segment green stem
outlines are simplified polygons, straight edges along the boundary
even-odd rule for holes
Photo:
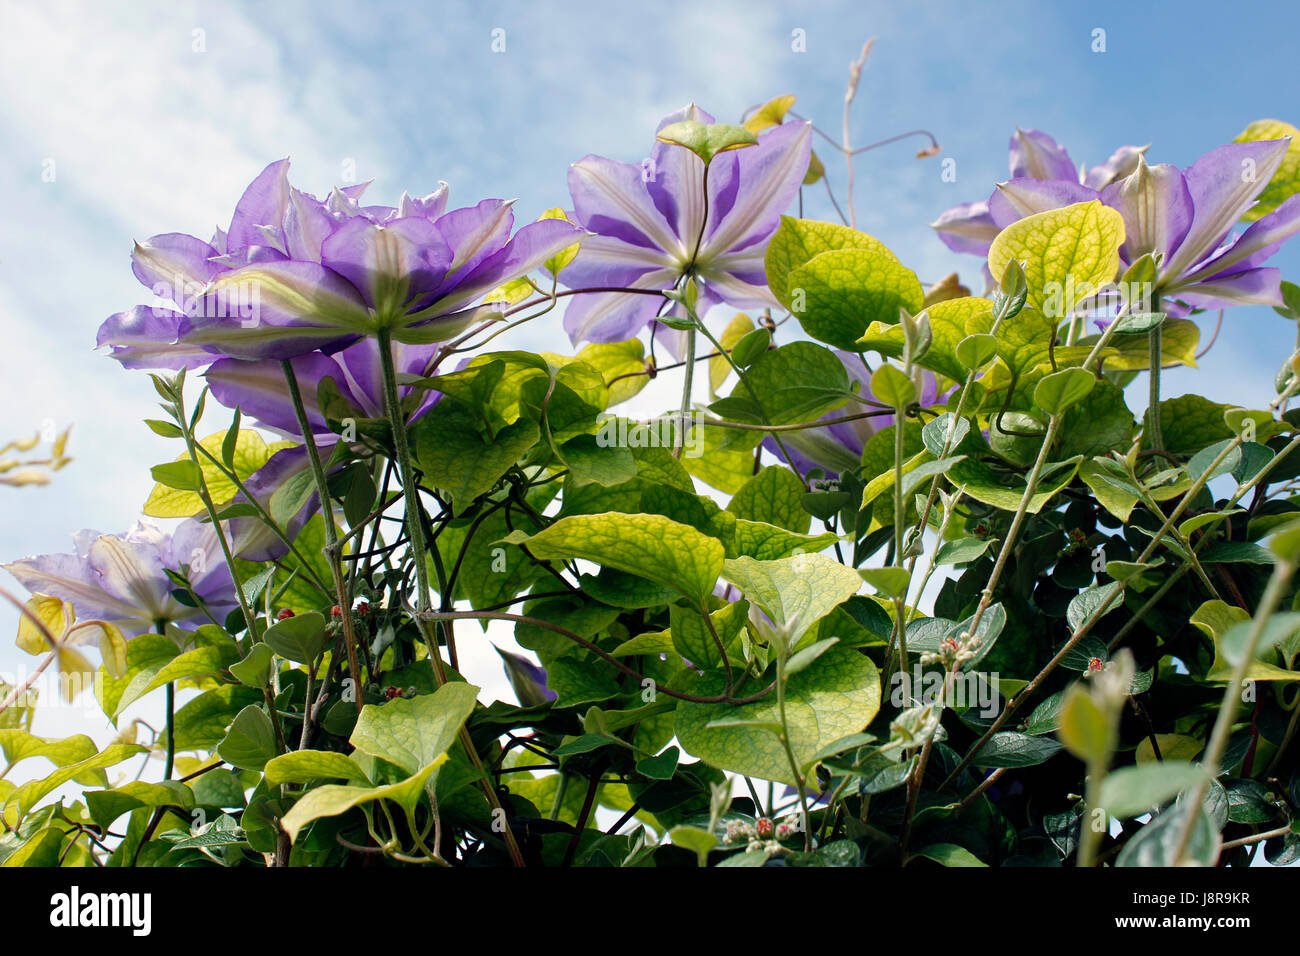
[[[781,742],[797,784],[800,804],[801,826],[804,836],[804,852],[812,852],[812,835],[808,808],[806,783],[804,775],[790,743],[785,704],[785,660],[788,649],[783,647],[778,651],[777,662],[776,690],[779,718],[782,727]],[[783,641],[787,638],[782,634]]]
[[[250,649],[256,638],[255,617],[247,602],[230,545],[207,487],[207,483],[203,475],[192,428],[187,423],[183,398],[178,396],[176,403],[178,415],[177,419],[181,426],[185,443],[191,461],[198,470],[200,487],[198,493],[211,523],[232,579],[237,600],[247,628],[244,651]]]
[[[691,411],[691,401],[693,386],[693,377],[695,362],[696,340],[696,330],[693,328],[687,331],[685,376],[680,407],[680,417],[676,433],[676,438],[674,446],[673,457],[680,459],[685,444],[688,417]]]
[[[325,553],[331,568],[336,595],[341,613],[344,638],[357,709],[360,714],[364,704],[348,581],[342,565],[337,525],[329,491],[328,483],[292,364],[284,359],[281,363],[316,484],[326,537]]]
[[[1149,331],[1149,399],[1146,417],[1147,445],[1153,449],[1163,449],[1164,445],[1160,420],[1160,381],[1162,361],[1162,324],[1158,324]],[[1152,311],[1159,311],[1160,305],[1159,296],[1155,295],[1152,302]]]
[[[1269,619],[1289,586],[1296,569],[1294,561],[1279,558],[1260,602],[1259,608],[1251,622],[1245,645],[1231,675],[1201,766],[1204,773],[1194,791],[1187,795],[1189,809],[1174,855],[1174,865],[1180,865],[1210,783],[1224,769],[1220,765],[1229,741],[1241,697],[1241,691],[1250,667],[1254,662],[1259,643]]]
[[[385,410],[392,428],[397,467],[404,494],[404,506],[412,559],[415,564],[417,586],[415,622],[428,649],[435,686],[442,687],[448,679],[435,631],[431,629],[429,591],[429,572],[423,527],[420,518],[421,508],[404,418],[398,396],[390,330],[382,327],[377,333],[385,400]],[[479,777],[480,786],[494,814],[504,820],[505,816],[494,786],[487,774],[467,729],[462,726],[457,736]],[[513,863],[516,867],[524,867],[525,861],[507,821],[502,834]]]

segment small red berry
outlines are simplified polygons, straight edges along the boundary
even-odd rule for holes
[[[282,608],[277,614],[277,620],[285,620],[294,616],[295,612],[289,608]]]
[[[340,618],[344,615],[341,607],[342,606],[336,605],[331,608],[331,616],[334,618]]]
[[[360,602],[356,608],[356,613],[360,616],[367,616],[370,612],[370,605],[366,602]]]
[[[775,828],[773,821],[763,816],[756,821],[755,829],[759,837],[766,838],[770,837],[773,833]]]

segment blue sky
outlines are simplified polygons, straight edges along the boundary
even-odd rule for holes
[[[521,220],[567,201],[565,167],[589,152],[635,161],[647,154],[657,118],[694,99],[720,119],[737,119],[745,108],[785,92],[798,95],[796,110],[837,134],[847,67],[868,37],[878,37],[854,104],[853,139],[860,144],[920,126],[931,129],[945,148],[940,158],[917,161],[918,140],[860,157],[857,180],[858,226],[886,243],[927,282],[957,268],[968,282],[977,280],[979,261],[947,252],[925,224],[954,203],[983,198],[1006,174],[1006,140],[1016,125],[1047,130],[1068,146],[1076,162],[1100,163],[1120,144],[1152,142],[1149,158],[1185,166],[1259,117],[1299,121],[1293,48],[1300,8],[1272,5],[1267,17],[1225,16],[1211,3],[713,3],[638,3],[8,3],[0,50],[0,173],[11,189],[0,229],[0,308],[5,334],[0,369],[3,440],[34,431],[45,421],[75,425],[70,450],[77,458],[49,488],[0,489],[0,560],[68,548],[77,529],[122,530],[133,521],[152,484],[147,469],[178,451],[138,422],[156,410],[149,380],[91,351],[102,318],[145,299],[129,268],[130,240],[169,230],[206,235],[228,219],[242,188],[269,161],[289,154],[297,184],[321,194],[351,167],[384,203],[448,180],[457,205],[489,196],[518,197]],[[1198,371],[1167,374],[1168,395],[1192,390],[1256,407],[1269,400],[1275,367],[1294,346],[1294,329],[1266,308],[1230,312],[1219,343]],[[557,350],[568,347],[557,319],[517,339],[518,344]],[[1292,279],[1300,275],[1299,243],[1273,259]],[[821,149],[837,189],[843,183],[843,162]],[[14,666],[17,652],[0,639],[0,670]],[[807,214],[830,217],[819,192],[813,192]],[[939,178],[944,158],[957,160],[956,183]],[[1094,29],[1106,30],[1106,53],[1092,53]],[[12,633],[15,616],[2,608],[0,633]],[[493,52],[494,30],[504,30],[505,52]],[[802,31],[806,52],[792,49],[793,31]]]

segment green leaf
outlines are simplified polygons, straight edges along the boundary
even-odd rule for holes
[[[227,684],[201,694],[188,702],[177,711],[175,721],[176,749],[180,751],[212,748],[221,741],[227,728],[242,708],[261,699],[262,695],[256,690],[240,685]]]
[[[801,768],[831,742],[861,731],[876,714],[880,701],[879,674],[871,660],[854,650],[835,647],[818,657],[809,667],[788,679],[785,696],[790,745]],[[777,736],[759,727],[737,725],[708,727],[711,722],[722,720],[780,723],[775,692],[744,706],[679,702],[674,719],[679,742],[688,753],[722,770],[792,784],[796,782],[783,746]],[[723,691],[723,676],[715,671],[702,676],[695,692],[704,697]]]
[[[565,443],[559,450],[560,458],[570,471],[575,486],[594,483],[607,487],[612,487],[634,479],[637,473],[636,461],[629,448],[605,443],[599,435],[580,435]]]
[[[1168,319],[1160,323],[1162,366],[1183,365],[1195,368],[1200,332],[1196,322],[1185,319]],[[1150,351],[1147,339],[1136,336],[1118,335],[1110,340],[1109,347],[1114,351],[1106,358],[1105,366],[1108,371],[1142,371],[1150,368]],[[1079,339],[1080,344],[1092,345],[1100,338],[1096,334]]]
[[[963,339],[958,343],[954,353],[957,360],[965,369],[972,371],[982,371],[997,355],[997,339],[992,335],[985,333],[976,333]]]
[[[1166,450],[1177,455],[1193,455],[1216,442],[1235,437],[1223,418],[1231,406],[1213,402],[1199,395],[1189,394],[1164,400],[1160,404],[1161,430]]]
[[[636,764],[637,773],[655,780],[666,780],[671,779],[677,768],[680,752],[677,747],[670,747],[657,756],[639,759]]]
[[[524,545],[538,559],[582,559],[642,577],[676,589],[700,603],[709,595],[722,569],[725,552],[721,542],[694,529],[659,515],[611,513],[595,515],[576,515],[562,518],[536,534],[528,536],[517,532],[505,540]]]
[[[774,525],[799,534],[806,534],[811,524],[811,515],[801,506],[805,487],[789,469],[781,466],[766,466],[742,486],[727,505],[727,510],[742,519]]]
[[[861,569],[859,573],[866,582],[875,588],[881,596],[890,599],[905,597],[911,581],[911,575],[905,568],[893,567]]]
[[[1111,816],[1121,818],[1137,816],[1150,811],[1197,784],[1206,775],[1201,767],[1188,761],[1165,760],[1123,767],[1111,772],[1103,779],[1100,793],[1099,806]]]
[[[857,592],[862,581],[857,572],[824,555],[816,554],[801,554],[777,560],[761,561],[746,557],[725,560],[722,575],[765,612],[779,628],[790,628],[791,647],[817,621]]]
[[[268,681],[274,652],[268,644],[258,641],[250,650],[243,660],[231,665],[229,669],[232,676],[248,687],[259,688],[266,686]]]
[[[1187,475],[1194,481],[1198,481],[1205,475],[1207,481],[1234,470],[1241,460],[1241,445],[1234,446],[1216,466],[1215,462],[1236,439],[1226,439],[1196,452],[1188,462],[1186,468]]]
[[[900,307],[915,315],[923,308],[924,293],[914,273],[904,267],[887,247],[864,233],[831,223],[785,218],[769,243],[765,261],[769,286],[783,306],[793,313],[810,336],[840,348],[856,351],[856,342],[875,319],[890,324],[897,322]]]
[[[132,781],[115,788],[102,790],[88,790],[84,794],[88,811],[92,819],[101,829],[106,830],[125,813],[144,807],[174,806],[189,811],[195,806],[195,795],[190,788],[176,781],[149,783],[141,781]]]
[[[969,458],[953,463],[946,476],[950,482],[978,501],[1009,511],[1014,511],[1018,508],[1026,490],[1025,482],[1018,476],[1010,479],[1013,483],[1004,482],[993,468],[984,462]],[[1046,470],[1029,502],[1028,513],[1037,514],[1057,493],[1071,482],[1078,468],[1080,459],[1076,457],[1050,473]]]
[[[165,438],[178,438],[184,436],[184,431],[174,423],[160,420],[150,419],[145,419],[144,422],[153,432]]]
[[[972,537],[965,537],[951,541],[944,542],[937,551],[935,557],[935,565],[960,565],[967,564],[984,554],[993,543],[993,539],[983,539]]]
[[[755,145],[759,142],[757,136],[744,127],[723,123],[706,124],[693,120],[686,120],[667,125],[656,134],[657,141],[682,147],[696,154],[707,166],[718,153]]]
[[[249,705],[237,714],[226,735],[216,749],[217,755],[233,766],[243,769],[260,771],[277,753],[274,730],[271,720],[259,706]]]
[[[747,368],[769,349],[771,338],[770,330],[762,326],[748,333],[736,343],[731,353],[732,359],[736,366],[742,369]]]
[[[913,855],[930,859],[946,867],[984,867],[988,866],[968,850],[955,844],[942,843],[928,846],[916,851]]]
[[[885,364],[876,370],[871,379],[871,392],[879,400],[897,409],[904,408],[916,399],[917,393],[915,384],[901,371],[891,365]]]
[[[827,548],[837,540],[837,535],[828,532],[817,535],[802,535],[768,524],[737,519],[735,527],[735,556],[746,556],[761,560],[770,560],[788,557],[798,553],[815,553]]]
[[[452,745],[460,728],[474,708],[479,688],[463,682],[452,682],[444,685],[432,694],[422,694],[412,698],[396,698],[383,704],[365,705],[349,740],[356,749],[394,764],[413,775],[433,765]]]
[[[999,233],[990,247],[988,265],[992,275],[1000,276],[1013,259],[1024,264],[1028,303],[1048,315],[1059,319],[1070,313],[1079,301],[1117,278],[1119,265],[1119,250],[1125,239],[1124,220],[1118,212],[1095,200],[1035,214],[1013,223]]]
[[[980,768],[1023,767],[1038,765],[1049,759],[1061,750],[1061,744],[1046,737],[1010,731],[1004,731],[993,735],[973,756],[972,763]]]
[[[366,787],[329,784],[310,790],[294,804],[280,821],[292,841],[296,841],[303,827],[319,818],[340,815],[360,805],[382,799],[392,800],[412,812],[425,790],[429,776],[447,760],[445,752],[433,762],[405,780],[382,787]]]
[[[1208,867],[1217,863],[1222,841],[1218,829],[1203,807],[1181,801],[1138,830],[1126,843],[1116,859],[1115,865],[1121,867],[1169,867],[1180,864],[1176,856],[1190,816],[1193,825],[1181,862]]]
[[[984,298],[968,296],[934,303],[926,308],[925,313],[929,320],[931,332],[931,345],[927,351],[916,359],[916,364],[941,374],[956,381],[965,381],[968,370],[957,354],[958,346],[971,334],[983,335],[990,326],[992,303]],[[904,330],[892,316],[888,321],[872,322],[856,345],[859,350],[874,351],[891,358],[902,358],[905,345]]]
[[[708,668],[721,666],[721,657],[712,633],[705,624],[702,615],[698,610],[685,608],[678,604],[671,604],[669,608],[671,637],[674,649],[683,657],[697,666]],[[746,624],[749,606],[747,601],[738,601],[710,614],[713,628],[732,662],[739,657],[738,640],[740,632]]]
[[[201,486],[201,473],[198,467],[188,460],[183,460],[151,467],[151,474],[155,481],[167,489],[183,491],[197,491]]]
[[[738,343],[756,328],[751,318],[743,313],[737,313],[727,325],[718,339],[723,348],[732,351],[733,361],[735,357],[734,350]],[[715,394],[733,371],[731,365],[724,356],[712,356],[708,361],[710,389],[710,394]],[[754,355],[746,365],[758,357]]]
[[[1123,390],[1105,379],[1094,379],[1095,384],[1089,393],[1065,413],[1058,434],[1057,457],[1068,458],[1076,455],[1093,456],[1106,455],[1115,450],[1126,451],[1131,444],[1134,427],[1133,414],[1126,404]],[[1083,478],[1083,465],[1079,475]]]
[[[490,440],[485,440],[478,429],[478,417],[457,402],[439,402],[416,424],[416,457],[427,481],[450,495],[457,513],[463,512],[474,500],[494,487],[503,474],[539,442],[540,432],[536,421],[521,419],[504,427]]]
[[[572,707],[606,701],[620,693],[620,688],[611,668],[603,662],[576,659],[572,657],[561,657],[545,662],[547,667],[547,686],[556,693],[555,707]]]
[[[1074,755],[1085,762],[1102,761],[1108,758],[1110,744],[1107,720],[1086,689],[1078,684],[1073,684],[1066,692],[1062,704],[1058,736],[1067,749]]]
[[[265,633],[262,640],[274,653],[285,659],[302,664],[310,664],[320,656],[327,642],[325,617],[317,611],[292,616],[273,624]]]
[[[134,744],[114,743],[99,753],[60,768],[42,779],[27,781],[12,791],[5,799],[4,808],[17,804],[19,818],[25,816],[42,798],[69,781],[86,779],[88,775],[115,765],[138,754],[146,752],[147,748]]]
[[[706,866],[709,852],[717,847],[718,841],[716,835],[709,831],[696,827],[682,825],[675,827],[669,831],[668,836],[672,843],[696,854],[698,865],[702,867]]]
[[[924,425],[922,429],[922,440],[927,450],[937,459],[944,457],[945,445],[949,451],[957,449],[970,433],[970,422],[965,418],[958,418],[954,414],[946,412]]]
[[[277,756],[266,763],[265,776],[267,783],[274,786],[288,783],[295,784],[307,784],[323,779],[337,778],[346,780],[367,781],[366,775],[353,759],[341,753],[331,751],[301,750]]]
[[[183,489],[168,485],[156,477],[160,484],[153,489],[142,510],[145,515],[163,518],[182,518],[199,514],[205,507],[196,490],[198,486],[193,463],[186,452],[174,462],[160,468],[175,468],[183,474],[182,483],[193,483],[193,488]],[[277,452],[292,446],[294,442],[284,441],[267,444],[259,433],[251,429],[239,430],[228,468],[244,483]],[[223,474],[219,467],[200,453],[199,468],[214,505],[219,508],[233,500],[238,492],[237,486]],[[215,457],[223,458],[229,432],[217,432],[201,440],[199,444]]]
[[[1072,631],[1077,631],[1102,605],[1108,605],[1105,614],[1123,606],[1123,600],[1112,600],[1120,586],[1116,581],[1107,584],[1092,586],[1082,591],[1071,600],[1067,608],[1067,620]]]
[[[1059,415],[1080,401],[1091,392],[1097,380],[1093,374],[1080,368],[1068,368],[1046,376],[1035,385],[1034,400],[1036,405],[1051,416]]]
[[[737,383],[727,401],[725,418],[761,422],[760,407],[753,402],[750,389],[760,398],[762,411],[770,424],[788,424],[814,420],[845,405],[851,395],[849,377],[842,361],[830,350],[809,342],[792,342],[779,348],[766,351],[746,370],[745,382]],[[747,440],[754,434],[746,433]]]
[[[0,729],[0,747],[8,768],[29,757],[44,757],[60,767],[84,760],[98,752],[94,741],[83,733],[64,738],[40,737],[21,729]]]

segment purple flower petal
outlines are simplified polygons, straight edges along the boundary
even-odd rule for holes
[[[1023,130],[1018,128],[1009,141],[1009,164],[1012,179],[1029,178],[1044,180],[1062,180],[1079,183],[1079,172],[1064,147],[1047,134],[1037,130]]]
[[[211,245],[193,236],[180,233],[169,233],[155,236],[135,244],[132,254],[132,271],[142,284],[151,289],[157,297],[179,303],[197,295],[222,268],[211,261],[218,253]]]
[[[642,178],[644,174],[642,167],[590,155],[570,166],[568,180],[578,222],[588,230],[649,249],[660,249],[678,256],[687,255],[683,241],[672,230],[667,220],[653,202]]]
[[[288,158],[269,164],[250,184],[237,204],[227,236],[226,251],[231,252],[266,243],[259,226],[281,227],[283,222],[289,198],[289,187],[287,177],[289,162]]]
[[[246,361],[223,359],[213,364],[205,375],[214,398],[228,408],[239,408],[241,412],[261,425],[301,441],[302,436],[280,361]],[[316,352],[296,356],[290,361],[302,395],[304,407],[315,434],[332,435],[320,410],[317,398],[317,385],[327,377],[333,377],[346,398],[351,397],[335,360]]]
[[[1099,191],[1125,177],[1131,174],[1148,147],[1137,147],[1129,145],[1118,148],[1104,164],[1090,168],[1083,181],[1084,185]]]
[[[436,226],[424,218],[399,219],[381,226],[359,217],[349,221],[322,243],[322,264],[347,279],[362,295],[367,305],[382,312],[401,308],[414,297],[434,289],[441,283],[452,261],[453,253]]]
[[[448,274],[463,269],[468,273],[485,259],[501,250],[507,244],[513,224],[512,203],[495,199],[487,199],[474,206],[455,210],[439,218],[435,225],[445,242],[454,253],[447,270]]]
[[[1204,155],[1185,171],[1185,177],[1195,210],[1195,218],[1183,242],[1165,263],[1162,272],[1172,276],[1182,275],[1215,252],[1258,195],[1268,184],[1289,147],[1289,139],[1236,143],[1219,147]]]
[[[963,204],[953,207],[941,214],[937,220],[929,225],[936,230],[941,241],[952,251],[987,256],[991,243],[1000,231],[990,215],[988,201]]]
[[[1195,212],[1191,195],[1183,175],[1177,168],[1169,164],[1148,165],[1140,157],[1137,166],[1129,176],[1105,188],[1102,193],[1102,202],[1120,212],[1125,224],[1126,239],[1122,249],[1124,261],[1132,263],[1147,253],[1168,255],[1182,243],[1193,221]]]
[[[178,342],[185,316],[165,308],[140,305],[126,311],[114,314],[104,321],[98,330],[97,347],[111,348],[110,355],[128,369],[164,368],[173,370],[199,368],[210,364],[218,357],[199,345],[183,345]]]
[[[1045,211],[1062,208],[1066,206],[1099,198],[1096,192],[1076,182],[1071,181],[1018,178],[998,185],[988,202],[989,216],[999,230],[1023,218]]]
[[[1286,239],[1300,231],[1300,196],[1291,196],[1274,211],[1256,221],[1230,246],[1209,260],[1194,273],[1187,277],[1189,281],[1196,281],[1198,277],[1215,277],[1227,271],[1241,271],[1258,267],[1274,253]]]
[[[811,123],[791,122],[771,128],[759,136],[759,144],[735,151],[736,175],[739,191],[733,207],[708,235],[704,244],[707,254],[702,250],[701,259],[705,261],[728,250],[739,249],[768,239],[779,225],[781,216],[796,196],[808,169],[811,137]]]

